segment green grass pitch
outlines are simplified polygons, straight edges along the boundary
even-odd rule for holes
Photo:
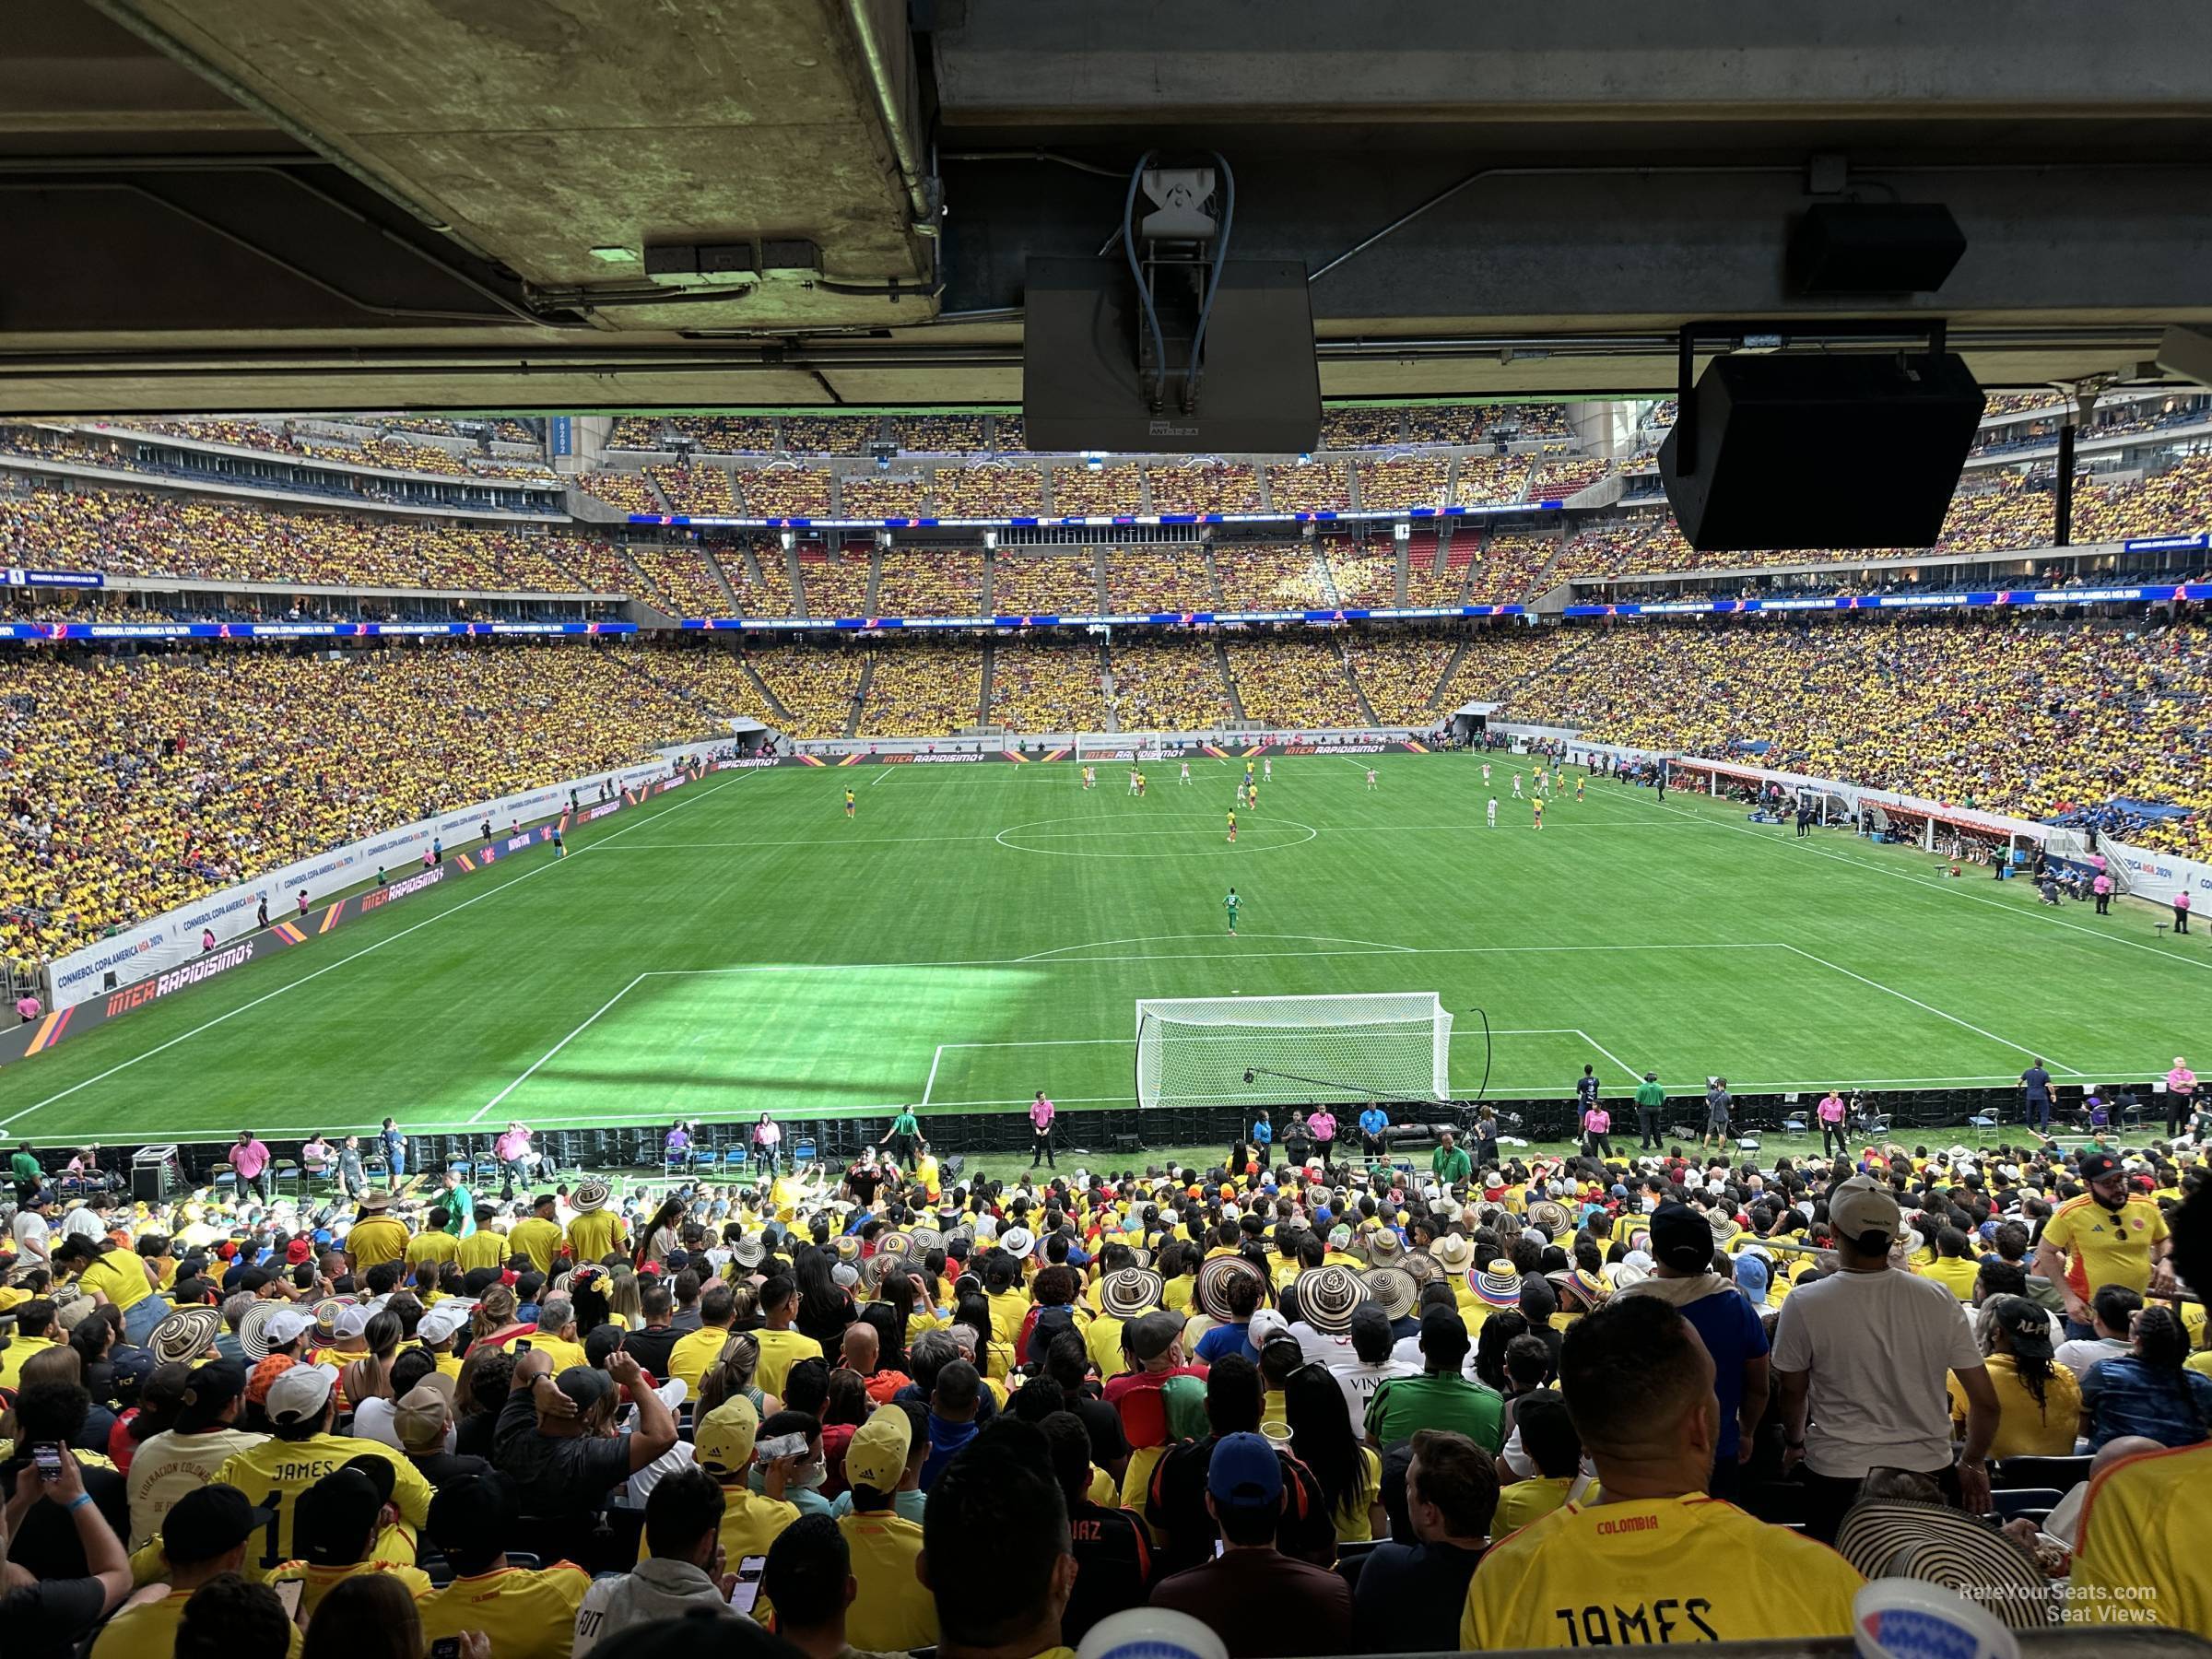
[[[1946,877],[1922,853],[1746,823],[1740,807],[1595,781],[1550,803],[1541,833],[1511,784],[1528,761],[1496,755],[1488,791],[1474,755],[1382,757],[1377,791],[1365,789],[1366,758],[1280,759],[1231,848],[1224,823],[1242,768],[1203,758],[1187,787],[1161,762],[1141,801],[1112,766],[1087,794],[1073,763],[731,771],[575,836],[566,862],[535,853],[77,1038],[0,1073],[0,1131],[39,1141],[139,1141],[369,1129],[389,1112],[418,1133],[495,1125],[512,1116],[544,1128],[790,1114],[877,1113],[909,1100],[935,1109],[1018,1109],[1039,1087],[1076,1111],[1132,1097],[1134,1004],[1139,997],[1435,990],[1449,1008],[1484,1007],[1494,1033],[1488,1095],[1564,1097],[1585,1062],[1619,1095],[1647,1065],[1680,1093],[1723,1073],[1738,1091],[2009,1082],[2037,1053],[2062,1081],[2146,1078],[2161,1072],[2206,1008],[2212,958],[2158,933],[2147,906],[2039,908],[2025,884]],[[1473,1092],[1485,1058],[1477,1021],[1461,1016],[1454,1039],[1454,1091]],[[1244,900],[1240,937],[1227,936],[1221,900],[1232,883]]]

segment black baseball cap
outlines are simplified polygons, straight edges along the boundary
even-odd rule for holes
[[[1675,1270],[1687,1273],[1709,1272],[1714,1253],[1714,1238],[1710,1225],[1700,1214],[1679,1203],[1670,1201],[1660,1205],[1649,1217],[1653,1257]]]
[[[359,1468],[341,1465],[299,1494],[293,1508],[293,1547],[300,1559],[317,1566],[345,1566],[359,1561],[369,1545],[382,1505],[370,1477]]]
[[[161,1529],[163,1551],[172,1564],[190,1565],[210,1560],[248,1541],[274,1517],[274,1511],[254,1507],[240,1488],[227,1484],[213,1483],[190,1489],[166,1512]]]
[[[2093,1152],[2081,1157],[2077,1166],[2078,1178],[2086,1184],[2119,1172],[2122,1167],[2119,1160],[2110,1153]]]
[[[181,1432],[196,1433],[215,1426],[226,1406],[244,1394],[247,1381],[245,1368],[238,1361],[218,1359],[196,1366],[190,1373],[175,1426]]]

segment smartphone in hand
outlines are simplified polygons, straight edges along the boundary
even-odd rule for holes
[[[58,1442],[37,1442],[32,1449],[33,1463],[42,1482],[53,1483],[59,1480],[62,1467],[62,1450]]]
[[[729,1597],[729,1605],[737,1613],[750,1615],[757,1602],[766,1559],[764,1555],[742,1557]]]

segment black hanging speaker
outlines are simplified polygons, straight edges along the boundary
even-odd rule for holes
[[[1871,353],[1830,356],[1730,355],[1710,362],[1659,453],[1664,489],[1684,535],[1698,550],[1928,547],[1937,537],[1984,406],[1984,396],[1959,355]]]
[[[1824,203],[1814,206],[1799,218],[1789,239],[1786,265],[1791,292],[1802,296],[1932,292],[1939,288],[1966,252],[1966,237],[1948,208],[1939,204]]]

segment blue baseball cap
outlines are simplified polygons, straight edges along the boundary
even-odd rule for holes
[[[1207,1468],[1207,1490],[1218,1504],[1237,1507],[1264,1507],[1281,1503],[1283,1490],[1281,1462],[1272,1443],[1259,1433],[1241,1432],[1225,1436],[1216,1444]]]

